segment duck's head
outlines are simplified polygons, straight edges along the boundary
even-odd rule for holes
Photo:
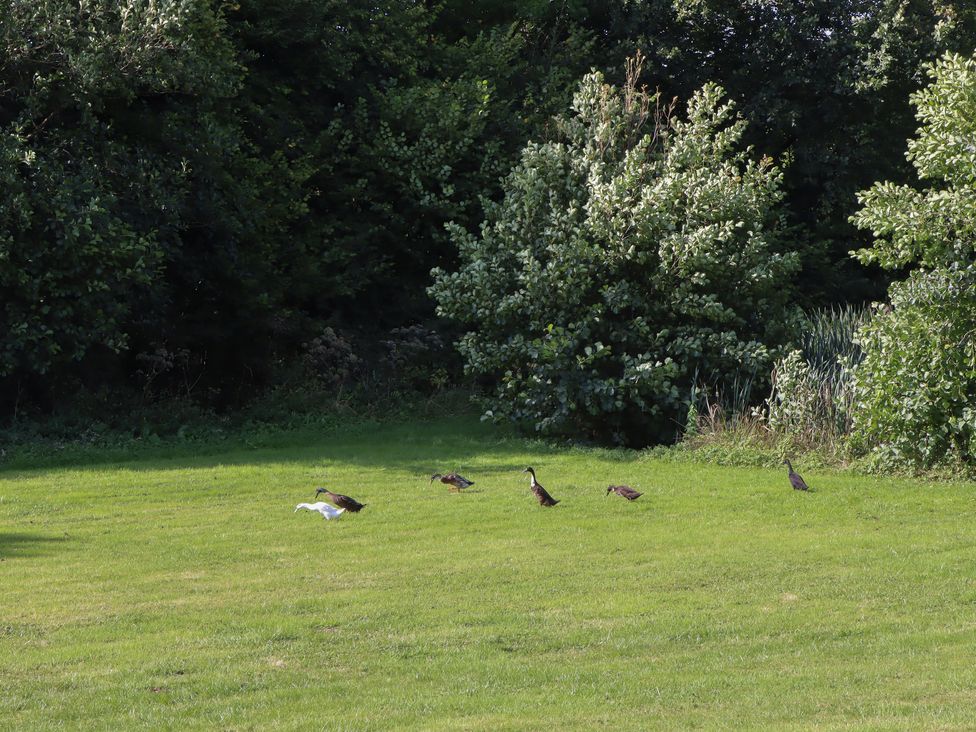
[[[439,479],[443,477],[440,473],[434,473],[430,478],[430,482],[431,484],[434,480]]]
[[[328,493],[327,489],[323,487],[318,487],[316,490],[316,496],[323,493]]]
[[[606,490],[606,495],[610,495],[608,494],[613,491],[613,487],[612,486],[608,486]]]
[[[534,469],[531,467],[527,467],[521,472],[525,473],[529,473],[534,474]]]

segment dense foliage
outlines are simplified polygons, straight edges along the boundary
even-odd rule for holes
[[[891,286],[891,302],[859,334],[866,358],[856,371],[855,437],[893,461],[928,466],[950,458],[970,464],[974,461],[976,430],[976,279],[973,269],[976,256],[976,57],[946,56],[928,69],[933,83],[913,96],[920,125],[917,136],[908,143],[908,156],[926,187],[920,189],[888,182],[879,183],[859,196],[862,207],[854,218],[856,224],[874,232],[875,245],[858,253],[863,262],[877,262],[889,269],[921,265],[906,281]]]
[[[741,140],[782,165],[777,211],[786,224],[781,250],[801,267],[793,283],[803,305],[878,297],[891,276],[850,260],[847,250],[868,245],[869,235],[849,224],[855,192],[878,180],[905,181],[910,170],[899,151],[915,125],[907,97],[924,83],[923,63],[948,49],[970,53],[976,43],[976,5],[960,0],[753,0],[465,1],[361,0],[176,0],[164,3],[51,0],[10,0],[0,10],[0,416],[74,409],[84,398],[128,416],[132,407],[172,396],[210,407],[231,407],[306,378],[334,389],[388,380],[393,369],[416,388],[429,389],[457,375],[456,360],[443,356],[457,332],[437,318],[427,293],[431,268],[456,269],[458,231],[450,235],[445,223],[476,233],[486,210],[503,198],[502,182],[530,138],[544,142],[564,134],[549,121],[569,105],[580,78],[594,67],[619,84],[624,58],[642,48],[648,57],[642,81],[684,104],[709,83],[719,83],[747,121]],[[413,328],[436,334],[411,362],[387,358],[388,345]],[[346,345],[355,368],[315,356],[331,338]]]
[[[4,51],[0,59],[2,194],[0,198],[0,333],[0,376],[22,373],[46,373],[59,363],[81,360],[93,348],[123,349],[130,335],[127,325],[139,300],[153,294],[168,250],[176,248],[196,183],[212,156],[236,152],[215,107],[238,87],[239,75],[230,46],[220,38],[220,20],[202,4],[180,3],[163,12],[135,4],[117,9],[99,3],[70,14],[58,3],[7,3],[0,22]]]
[[[490,206],[479,237],[453,227],[462,259],[459,271],[436,270],[433,291],[441,314],[469,328],[458,344],[470,371],[498,383],[489,412],[547,433],[573,433],[623,442],[659,439],[671,434],[694,381],[729,382],[739,374],[769,371],[769,349],[784,342],[791,313],[788,275],[796,269],[796,255],[780,253],[775,205],[780,200],[780,171],[767,159],[753,161],[738,146],[745,127],[717,86],[707,85],[689,99],[686,120],[652,108],[660,100],[635,87],[633,76],[621,90],[606,84],[600,72],[586,75],[573,101],[573,115],[555,122],[556,140],[529,144],[505,184],[504,200]]]
[[[976,453],[976,278],[971,271],[941,269],[932,271],[917,270],[906,280],[891,287],[891,307],[880,311],[858,334],[866,358],[855,371],[854,439],[859,447],[876,451],[880,459],[894,464],[930,467],[949,460],[972,464]]]
[[[80,379],[106,383],[137,370],[134,355],[151,350],[187,348],[215,374],[232,379],[242,360],[263,358],[267,323],[288,283],[280,269],[289,223],[305,209],[300,175],[283,160],[261,156],[245,134],[233,101],[241,92],[243,72],[223,18],[206,2],[182,0],[167,4],[26,2],[7,4],[1,25],[6,53],[0,56],[0,79],[4,195],[0,200],[0,280],[2,284],[0,374],[50,397]]]

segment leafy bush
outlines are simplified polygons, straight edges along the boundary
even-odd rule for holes
[[[875,317],[861,329],[858,336],[866,356],[855,372],[855,447],[874,449],[881,460],[895,464],[930,467],[950,459],[972,464],[976,434],[976,278],[972,272],[941,270],[916,272],[891,288],[891,308],[880,308]]]
[[[126,327],[135,303],[160,273],[164,247],[179,216],[177,202],[187,184],[188,159],[163,153],[152,144],[175,128],[166,100],[177,97],[194,100],[229,94],[238,81],[231,47],[219,38],[220,20],[207,3],[186,0],[161,7],[139,3],[107,3],[25,2],[19,0],[0,8],[0,86],[4,98],[0,119],[0,267],[0,376],[49,373],[57,367],[77,362],[93,349],[121,351],[130,339]],[[192,122],[201,139],[202,119]]]
[[[343,385],[360,369],[362,362],[347,339],[330,327],[325,327],[320,335],[305,344],[303,362],[307,375],[314,380],[336,387]]]
[[[458,344],[469,372],[492,380],[496,387],[487,405],[490,417],[511,420],[545,434],[571,434],[620,443],[641,444],[670,437],[686,416],[688,391],[696,377],[721,385],[742,373],[768,372],[772,349],[784,343],[788,324],[795,319],[787,278],[797,268],[794,256],[778,251],[776,205],[780,199],[780,172],[768,158],[755,163],[738,145],[745,126],[716,85],[706,85],[688,101],[686,121],[677,119],[653,96],[635,86],[640,65],[632,63],[623,89],[608,86],[598,71],[585,76],[574,99],[572,117],[556,120],[557,140],[529,144],[504,184],[504,200],[489,204],[479,237],[456,226],[450,230],[459,249],[460,269],[452,274],[436,268],[431,293],[439,304],[439,313],[470,328]]]
[[[21,386],[41,403],[75,395],[82,388],[111,383],[123,391],[127,380],[144,381],[143,364],[134,354],[153,352],[158,344],[207,356],[206,382],[224,385],[270,361],[269,319],[280,312],[289,285],[282,262],[296,259],[286,251],[292,221],[304,211],[306,194],[297,188],[306,173],[280,156],[258,157],[238,111],[244,71],[223,17],[232,8],[203,0],[176,0],[164,3],[53,0],[41,3],[19,0],[0,7],[0,186],[0,380],[0,387]],[[9,388],[0,389],[1,411]]]
[[[420,392],[443,389],[450,381],[450,374],[443,365],[446,355],[446,347],[444,341],[436,331],[418,324],[391,329],[386,340],[380,343],[387,350],[382,360],[388,371],[390,380],[410,389]]]
[[[972,341],[976,328],[976,295],[972,268],[976,245],[976,57],[947,55],[927,70],[933,82],[912,97],[921,126],[916,137],[908,143],[908,156],[926,185],[924,190],[883,182],[858,195],[863,208],[852,219],[858,226],[871,230],[876,238],[874,247],[856,253],[863,262],[876,262],[891,270],[918,263],[923,268],[890,288],[891,307],[883,310],[858,333],[866,358],[856,370],[855,444],[894,462],[926,467],[954,458],[970,465],[973,461],[973,435],[976,428],[976,349]]]

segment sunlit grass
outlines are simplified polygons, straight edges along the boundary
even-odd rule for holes
[[[121,464],[8,472],[0,481],[0,728],[437,729],[673,729],[693,727],[969,728],[976,713],[976,534],[971,484],[922,484],[802,471],[815,493],[790,491],[784,472],[641,460],[636,453],[558,449],[498,436],[487,427],[459,419],[444,423],[386,427],[349,436],[289,437],[276,447],[206,455],[185,454]],[[315,485],[328,485],[368,503],[364,512],[333,522],[293,510],[296,502],[313,500]],[[539,508],[519,471],[531,463],[560,506]],[[477,482],[462,496],[426,480],[432,472],[455,469]],[[607,483],[626,482],[646,492],[635,504],[603,493]]]

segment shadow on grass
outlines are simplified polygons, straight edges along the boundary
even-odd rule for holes
[[[222,466],[299,463],[308,464],[309,481],[328,481],[329,470],[334,465],[392,469],[416,474],[419,480],[428,478],[434,472],[471,471],[470,464],[491,453],[494,464],[480,466],[476,472],[481,476],[511,472],[516,477],[525,466],[525,454],[530,453],[538,470],[545,467],[545,457],[561,452],[560,447],[529,438],[520,438],[509,431],[481,423],[476,417],[454,417],[445,420],[379,425],[371,429],[354,429],[348,434],[287,431],[271,436],[261,445],[228,442],[203,445],[169,445],[153,451],[135,451],[128,455],[115,449],[101,451],[93,449],[82,455],[65,455],[63,460],[44,461],[34,465],[22,462],[0,467],[0,478],[16,480],[42,477],[45,472],[72,469],[94,471],[115,468],[137,472],[212,468]]]
[[[66,468],[83,471],[171,472],[257,466],[272,472],[276,466],[301,465],[303,469],[298,484],[331,486],[330,470],[340,466],[345,473],[350,467],[364,471],[395,471],[415,476],[418,489],[428,487],[431,474],[456,470],[476,482],[488,478],[510,477],[513,486],[528,486],[528,477],[521,472],[531,463],[539,472],[544,486],[550,457],[567,453],[567,447],[515,435],[509,430],[481,422],[473,415],[434,420],[384,424],[364,429],[359,425],[346,432],[285,431],[270,436],[265,444],[252,447],[228,444],[208,445],[172,445],[152,454],[138,453],[120,457],[116,452],[100,453],[95,449],[81,460],[12,467],[0,471],[0,487],[4,480],[47,480]],[[603,450],[593,449],[593,456],[613,462],[633,462],[640,453]],[[346,475],[342,493],[355,490]]]
[[[15,532],[7,532],[0,530],[0,559],[4,560],[31,557],[50,553],[56,549],[56,544],[66,544],[71,540],[67,535],[55,536],[31,533]]]

